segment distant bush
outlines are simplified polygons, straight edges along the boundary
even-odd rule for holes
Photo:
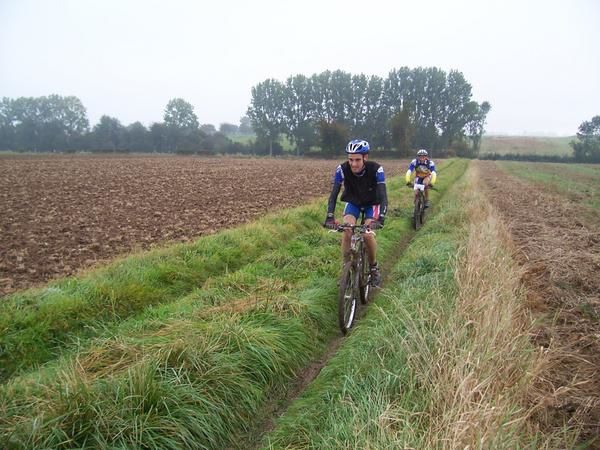
[[[252,154],[257,155],[269,155],[270,151],[270,146],[268,140],[258,139],[255,142],[249,145],[249,148]],[[279,156],[283,154],[283,147],[281,143],[277,142],[272,142],[272,156]]]
[[[226,153],[231,154],[246,154],[250,153],[249,146],[243,144],[239,142],[231,142],[225,149]]]
[[[574,151],[575,159],[579,162],[585,162],[600,163],[600,115],[594,117],[589,121],[583,122],[580,126],[577,135],[578,141],[572,141],[570,144]]]

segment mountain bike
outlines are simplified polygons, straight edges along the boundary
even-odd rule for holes
[[[414,202],[414,206],[412,218],[412,227],[416,230],[420,229],[425,222],[426,218],[425,197],[425,189],[435,189],[430,185],[426,185],[418,183],[410,183],[409,187],[413,187],[415,193]]]
[[[365,234],[374,234],[371,228],[365,225],[339,225],[334,231],[342,232],[348,229],[352,231],[350,250],[350,257],[345,263],[340,277],[338,299],[338,320],[340,328],[343,334],[346,334],[352,326],[355,318],[358,300],[363,304],[368,303],[372,294],[372,289],[370,268],[366,251],[366,245],[364,239]]]

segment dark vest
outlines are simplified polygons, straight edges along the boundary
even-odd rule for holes
[[[377,170],[381,167],[378,163],[366,160],[364,172],[361,176],[356,176],[351,170],[348,160],[340,165],[344,175],[344,190],[341,197],[342,201],[348,202],[360,207],[375,205],[380,203],[377,194]]]

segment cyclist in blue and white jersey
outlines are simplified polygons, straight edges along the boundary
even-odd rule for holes
[[[414,182],[417,184],[424,184],[426,187],[424,192],[425,194],[425,208],[429,208],[430,204],[428,198],[429,194],[429,190],[428,186],[432,186],[436,183],[437,175],[434,162],[428,158],[429,156],[427,150],[421,148],[417,153],[417,157],[411,161],[405,176],[406,185],[411,186],[410,180],[412,172],[415,172],[415,178]]]
[[[362,214],[364,218],[364,224],[373,228],[383,228],[387,206],[387,194],[383,166],[373,161],[368,161],[370,145],[366,140],[356,139],[349,142],[346,147],[347,161],[337,166],[333,179],[333,185],[328,204],[327,216],[323,226],[333,229],[337,227],[334,215],[338,195],[343,184],[344,190],[340,199],[346,203],[343,214],[343,223],[354,225]],[[380,284],[381,276],[376,257],[377,246],[374,234],[365,234],[365,241],[374,287]],[[342,254],[345,262],[349,258],[350,250],[351,234],[350,230],[345,230],[342,240]]]

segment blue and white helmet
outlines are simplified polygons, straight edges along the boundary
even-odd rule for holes
[[[349,154],[368,154],[370,147],[368,142],[364,140],[358,139],[354,139],[348,143],[345,151]]]
[[[427,150],[423,149],[419,149],[417,153],[417,157],[424,156],[428,156],[428,154]]]

